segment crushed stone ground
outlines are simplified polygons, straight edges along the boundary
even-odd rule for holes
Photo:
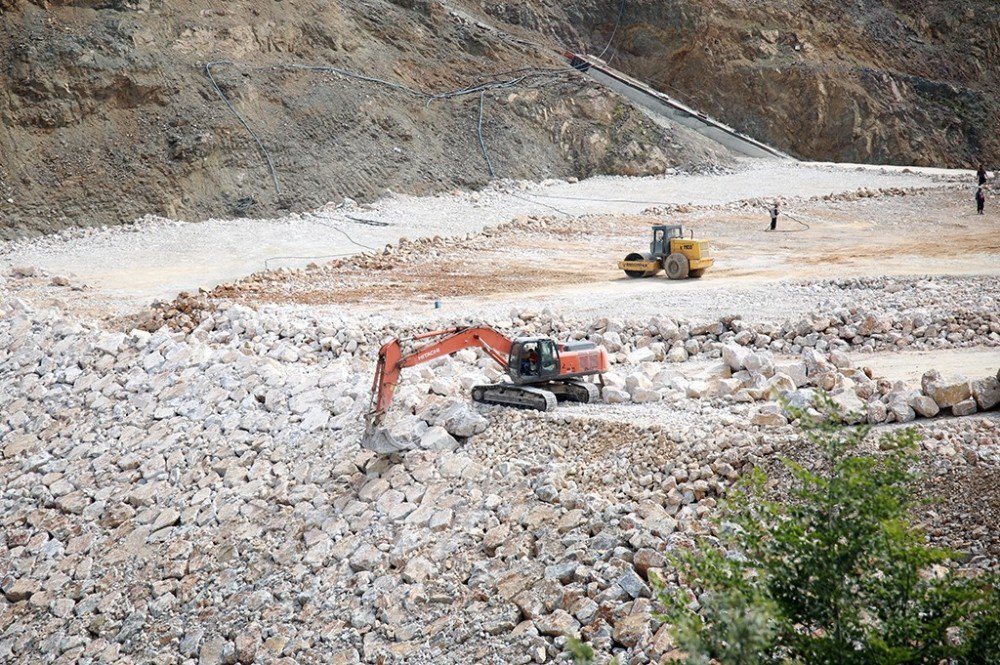
[[[156,219],[127,227],[4,245],[0,253],[0,563],[0,662],[556,663],[570,634],[578,634],[604,658],[643,664],[675,653],[648,584],[651,568],[671,578],[664,554],[712,531],[711,519],[732,484],[753,467],[767,468],[781,488],[783,455],[809,465],[816,457],[765,389],[777,385],[797,399],[824,385],[881,431],[904,422],[921,432],[922,495],[939,500],[916,515],[932,542],[959,549],[970,572],[1000,568],[995,475],[1000,469],[1000,381],[998,214],[972,216],[962,173],[767,163],[726,174],[539,184],[510,183],[482,192],[324,208],[314,214],[269,221],[216,221],[197,226]],[[475,321],[510,333],[593,340],[610,350],[607,396],[618,403],[571,405],[546,414],[469,404],[468,386],[501,378],[494,362],[474,351],[405,371],[391,414],[413,449],[385,458],[360,447],[376,351],[387,337]],[[699,281],[625,280],[613,262],[647,242],[649,224],[674,220],[711,239],[718,265]],[[775,195],[811,229],[764,235],[761,201]],[[291,262],[294,268],[259,273],[269,252],[340,252],[353,256]],[[572,218],[517,197],[599,191],[605,202],[558,200]],[[328,223],[381,250],[362,252]],[[174,300],[177,290],[218,287]],[[390,224],[351,223],[346,215]],[[920,381],[933,368],[943,377]]]

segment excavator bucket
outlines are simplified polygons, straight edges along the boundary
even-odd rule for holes
[[[401,452],[404,448],[386,427],[380,425],[366,428],[359,444],[364,448],[380,454],[386,455]]]
[[[385,413],[379,413],[374,403],[365,417],[365,431],[359,444],[364,448],[380,454],[390,454],[401,451],[402,447],[391,433],[389,428],[383,425]]]

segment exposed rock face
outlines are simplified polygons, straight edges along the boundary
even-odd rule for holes
[[[369,199],[387,189],[423,193],[489,181],[474,129],[475,97],[425,104],[414,94],[325,72],[290,69],[284,65],[332,65],[421,90],[443,92],[526,66],[568,70],[560,55],[524,44],[543,41],[600,53],[614,34],[607,56],[613,64],[743,131],[799,156],[825,160],[958,166],[1000,162],[997,61],[1000,23],[992,0],[948,0],[934,4],[878,0],[859,6],[828,0],[802,5],[774,0],[746,4],[699,1],[630,4],[616,30],[617,5],[603,1],[478,3],[462,0],[447,3],[375,1],[366,5],[306,1],[292,8],[278,5],[231,6],[222,14],[204,0],[188,3],[3,0],[0,20],[0,112],[6,132],[0,135],[1,237],[58,230],[69,220],[83,224],[121,223],[149,213],[193,220],[214,216],[265,216],[287,206],[303,210],[346,197]],[[611,173],[630,175],[660,173],[669,166],[696,166],[728,160],[723,151],[694,150],[582,75],[546,72],[518,86],[488,93],[484,128],[498,177],[537,179]],[[257,145],[219,98],[203,67],[213,59],[234,62],[214,67],[216,82],[255,131],[274,162],[280,195]]]
[[[767,0],[750,4],[685,0],[669,3],[633,3],[627,7],[607,54],[613,65],[762,140],[804,158],[851,162],[973,166],[981,161],[1000,163],[1000,139],[992,129],[1000,125],[1000,70],[992,65],[1000,54],[1000,17],[992,0],[951,0],[933,3],[878,0],[861,5],[829,0],[808,3]],[[613,35],[617,17],[616,7],[592,0],[563,13],[556,2],[546,2],[546,14],[564,16],[574,29],[563,39],[567,44],[581,43],[598,54]],[[532,19],[559,31],[563,22],[535,10]],[[963,127],[958,133],[945,129],[953,125]]]

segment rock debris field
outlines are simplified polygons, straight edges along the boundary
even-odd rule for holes
[[[354,239],[390,245],[312,268],[238,274],[183,295],[137,305],[137,297],[74,273],[67,248],[96,242],[123,257],[146,237],[144,228],[8,245],[0,291],[0,590],[0,663],[564,663],[566,636],[577,636],[594,648],[601,662],[649,663],[680,656],[658,616],[652,574],[676,585],[668,554],[711,532],[720,499],[751,468],[775,469],[782,455],[808,464],[815,456],[776,398],[806,407],[819,389],[876,432],[906,424],[921,432],[922,493],[939,500],[915,516],[933,542],[959,549],[969,568],[994,569],[1000,564],[1000,492],[992,479],[1000,469],[1000,324],[997,247],[980,244],[967,261],[927,251],[928,235],[945,232],[957,243],[999,231],[1000,216],[967,214],[960,174],[908,174],[904,193],[873,189],[862,195],[848,168],[844,186],[825,199],[815,191],[787,197],[788,210],[814,222],[808,231],[757,241],[762,218],[749,198],[675,202],[676,208],[580,211],[569,216],[529,209],[470,225],[435,239],[399,241],[380,227],[359,230]],[[509,334],[592,341],[606,347],[611,363],[599,404],[563,404],[547,414],[472,403],[469,388],[502,379],[500,367],[475,348],[404,371],[388,421],[395,447],[377,451],[360,446],[378,347],[390,338],[474,322]],[[676,218],[718,244],[717,267],[699,281],[621,280],[611,258],[643,241],[650,223]],[[490,290],[458,285],[440,310],[429,305],[436,293],[406,284],[406,266],[434,278],[424,260],[469,266],[498,233],[501,241],[532,246],[494,263]],[[577,282],[550,269],[566,241],[574,261],[595,266]],[[363,266],[374,266],[364,294],[344,295]],[[836,238],[852,248],[850,266],[837,275]],[[796,271],[775,275],[767,264],[776,257]],[[122,260],[119,281],[144,267]],[[880,363],[914,370],[899,381]],[[891,244],[895,258],[858,248]],[[595,259],[587,252],[625,234]],[[533,260],[543,277],[530,284]],[[44,265],[30,256],[61,257]]]

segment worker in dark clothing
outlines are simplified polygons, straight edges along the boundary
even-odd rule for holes
[[[539,357],[537,351],[532,347],[526,347],[526,351],[523,353],[521,361],[521,374],[524,376],[538,376],[538,363]]]
[[[987,179],[987,173],[983,165],[981,164],[978,169],[977,174],[978,184],[981,188],[985,183]]]
[[[772,231],[776,230],[777,219],[779,214],[779,206],[778,202],[774,202],[773,206],[770,210],[770,230]]]
[[[977,205],[977,213],[981,215],[984,214],[985,196],[984,188],[981,185],[977,190],[975,198]]]

